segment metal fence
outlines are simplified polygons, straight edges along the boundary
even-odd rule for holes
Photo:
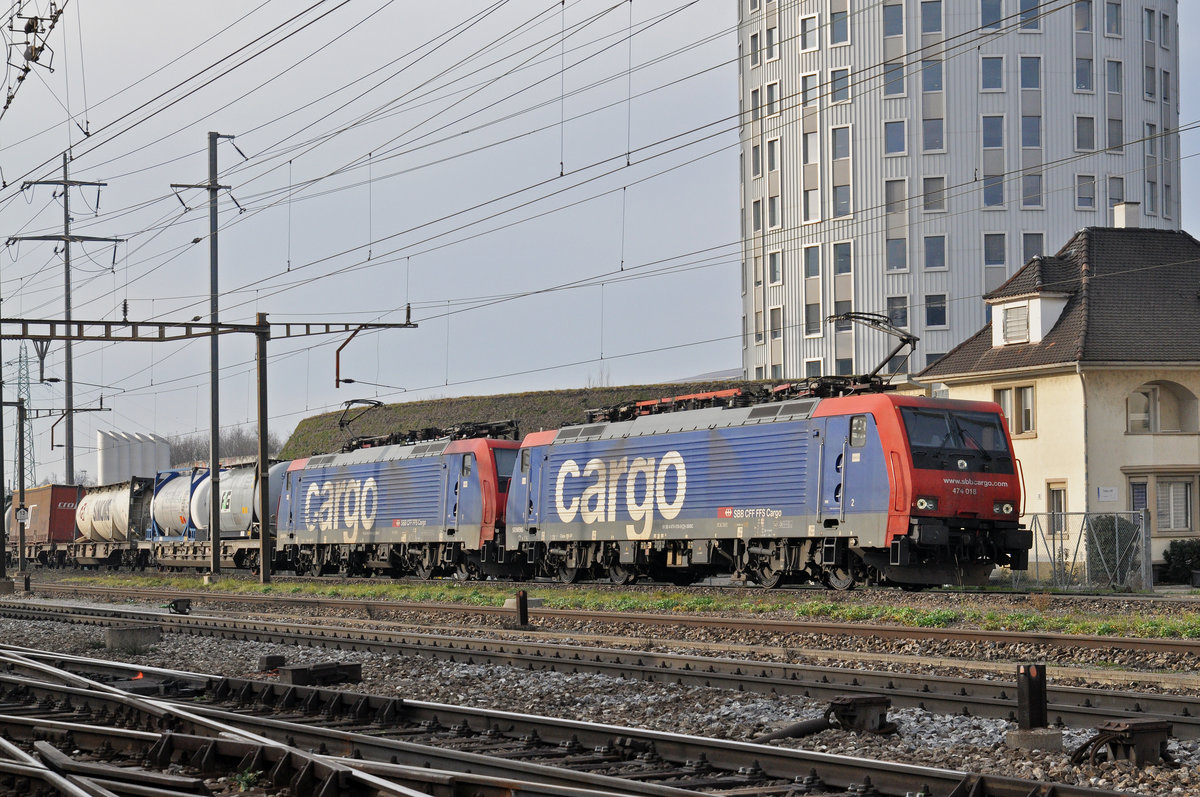
[[[1033,533],[1033,546],[1030,552],[1028,571],[1012,571],[1012,586],[1020,588],[1039,587],[1061,589],[1150,589],[1153,585],[1151,562],[1149,524],[1145,512],[1119,512],[1115,513],[1042,513],[1025,515],[1026,523]]]

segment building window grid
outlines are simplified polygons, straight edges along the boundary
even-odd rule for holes
[[[1121,94],[1123,91],[1123,62],[1116,60],[1106,60],[1106,90],[1112,94]]]
[[[769,330],[771,340],[781,340],[783,333],[783,307],[771,307],[769,313]]]
[[[934,33],[940,33],[943,31],[942,8],[942,0],[922,0],[920,7],[921,17],[921,31],[923,34]]]
[[[1096,180],[1095,175],[1086,175],[1080,174],[1076,176],[1076,199],[1075,203],[1076,209],[1083,210],[1094,210],[1096,206]]]
[[[768,172],[773,172],[779,170],[780,166],[780,156],[781,152],[780,145],[780,139],[776,138],[767,140],[766,153],[767,151],[766,166]]]
[[[930,328],[937,327],[948,327],[947,294],[927,294],[924,301],[925,307],[925,326]]]
[[[905,154],[907,150],[906,135],[906,123],[903,119],[896,121],[888,121],[884,123],[884,127],[885,155],[900,155]]]
[[[773,82],[767,84],[765,88],[766,96],[766,117],[774,116],[780,113],[779,100],[779,82]]]
[[[1040,31],[1041,27],[1041,0],[1020,0],[1019,6],[1020,18],[1020,30],[1025,32],[1034,31]]]
[[[830,89],[830,102],[837,103],[849,102],[851,98],[850,80],[849,75],[851,71],[847,68],[840,68],[831,70]]]
[[[853,269],[853,261],[852,244],[849,242],[838,242],[833,244],[834,274],[850,274]]]
[[[904,6],[900,4],[892,4],[883,6],[883,34],[885,38],[892,37],[903,36],[904,32]]]
[[[981,56],[981,91],[987,92],[1004,91],[1004,56]]]
[[[927,152],[940,152],[945,150],[944,119],[939,118],[922,119],[922,151]]]
[[[807,278],[816,278],[820,276],[820,245],[805,246],[803,251],[804,263],[804,276]]]
[[[1008,422],[1010,434],[1014,436],[1023,435],[1030,435],[1036,433],[1035,400],[1035,389],[1033,385],[1023,385],[994,389],[993,394],[993,400],[1000,405],[1003,414]]]
[[[768,270],[767,268],[769,284],[774,285],[782,284],[783,280],[783,255],[782,251],[774,251],[767,254]]]
[[[980,12],[980,28],[987,30],[1000,30],[1003,13],[1001,0],[980,0],[979,6]]]
[[[1041,208],[1043,205],[1043,175],[1040,173],[1022,175],[1022,207],[1027,208]]]
[[[1089,116],[1075,116],[1075,151],[1088,152],[1095,150],[1095,117]]]
[[[939,59],[930,59],[921,61],[922,91],[925,93],[935,93],[943,91],[943,61]]]
[[[923,177],[923,209],[928,212],[946,212],[946,177],[938,177]]]
[[[759,177],[761,174],[761,148],[758,144],[754,144],[751,151],[752,153],[751,161],[752,167],[752,177]]]
[[[908,296],[894,296],[886,298],[888,321],[894,326],[900,328],[907,328],[909,323],[908,316]]]
[[[835,307],[834,311],[835,315],[843,315],[852,311],[852,303],[848,300],[835,301]],[[840,319],[835,321],[834,328],[836,332],[847,332],[852,330],[852,322]]]
[[[818,16],[807,16],[800,19],[800,34],[799,39],[801,52],[809,51],[818,49],[819,43],[818,33],[819,29],[818,20]]]
[[[759,66],[761,58],[760,43],[760,38],[758,33],[752,33],[749,39],[750,59],[750,63],[753,68]]]
[[[887,272],[899,272],[906,271],[908,267],[907,258],[907,238],[888,238],[885,242],[885,267]]]
[[[1093,69],[1093,60],[1090,58],[1081,58],[1077,57],[1075,60],[1075,92],[1089,93],[1094,92]]]
[[[766,39],[765,58],[768,62],[779,58],[778,37],[778,28],[773,26],[766,29]]]
[[[981,123],[982,143],[983,149],[1002,149],[1004,145],[1004,116],[989,115],[982,117]]]
[[[1112,36],[1120,37],[1122,34],[1122,9],[1120,0],[1107,0],[1105,7],[1105,35]]]
[[[850,40],[849,27],[849,16],[847,11],[837,11],[830,14],[829,32],[830,44],[832,46],[849,44]]]
[[[1020,83],[1022,89],[1041,89],[1041,60],[1040,56],[1021,56],[1020,61]]]
[[[1093,11],[1092,0],[1076,0],[1074,7],[1074,26],[1076,32],[1092,32],[1092,13]]]

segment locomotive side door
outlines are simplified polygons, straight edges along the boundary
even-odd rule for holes
[[[845,520],[845,513],[850,500],[846,494],[847,486],[847,465],[850,455],[850,416],[829,416],[826,420],[822,450],[821,475],[821,518],[823,527],[837,529]]]
[[[444,483],[445,489],[444,502],[443,524],[446,536],[455,536],[459,526],[461,501],[465,496],[474,468],[474,454],[454,454],[446,457],[444,463],[446,469]]]

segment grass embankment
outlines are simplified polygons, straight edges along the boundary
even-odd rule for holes
[[[901,605],[912,598],[904,593],[856,594],[842,601],[808,597],[812,593],[766,592],[749,597],[743,592],[730,591],[729,596],[676,590],[630,590],[547,587],[528,589],[529,597],[540,598],[546,608],[607,611],[748,614],[784,619],[882,624],[924,628],[972,628],[1001,631],[1051,632],[1083,635],[1164,638],[1200,638],[1200,612],[1174,608],[1161,614],[1139,613],[1108,615],[1066,608],[1055,610],[1048,595],[1031,595],[1028,609],[992,608],[977,606],[925,608]],[[498,607],[515,593],[511,586],[448,582],[421,584],[365,581],[361,583],[280,582],[266,585],[244,579],[222,578],[207,586],[200,577],[178,575],[150,576],[77,576],[59,582],[79,586],[180,589],[247,595],[268,595],[409,602],[434,602]]]

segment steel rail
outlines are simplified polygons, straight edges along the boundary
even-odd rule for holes
[[[957,629],[789,620],[757,617],[716,617],[700,614],[680,614],[637,612],[611,612],[529,607],[529,617],[636,625],[763,631],[779,634],[802,634],[935,641],[983,642],[1001,644],[1035,644],[1059,648],[1079,648],[1181,654],[1200,656],[1200,640],[1170,638],[1094,636],[1030,631],[994,631],[979,629]],[[166,600],[181,597],[230,603],[244,603],[321,608],[333,606],[365,612],[401,611],[459,614],[475,614],[515,619],[515,611],[501,607],[458,604],[445,604],[271,595],[247,595],[235,593],[166,589],[162,590],[65,585],[39,582],[33,588],[50,593],[98,596],[137,597]]]
[[[501,664],[526,669],[573,673],[598,673],[613,677],[823,699],[845,694],[883,694],[895,705],[916,707],[936,713],[973,715],[1014,720],[1017,712],[1016,682],[848,669],[844,668],[542,643],[537,641],[484,639],[318,625],[243,620],[94,607],[46,606],[0,602],[0,615],[104,625],[153,624],[169,631],[233,639],[249,639],[286,644],[317,644],[328,647],[376,652],[397,652],[453,662]],[[1049,715],[1056,724],[1087,727],[1113,719],[1162,720],[1171,722],[1176,738],[1200,738],[1200,697],[1055,686],[1049,689]]]
[[[1115,797],[1118,793],[1062,784],[1050,784],[737,742],[540,717],[516,713],[343,693],[335,690],[232,679],[208,679],[205,696],[235,702],[235,710],[197,703],[195,694],[181,694],[188,716],[200,715],[212,721],[209,729],[227,727],[237,733],[279,742],[291,748],[319,749],[343,764],[348,757],[367,762],[402,761],[457,772],[467,769],[485,776],[562,779],[575,774],[536,761],[570,761],[581,757],[576,751],[611,748],[616,744],[644,752],[637,760],[649,763],[631,772],[632,781],[584,771],[584,779],[595,794],[600,786],[613,785],[615,793],[650,794],[665,797],[693,797],[697,792],[656,781],[717,769],[740,773],[753,770],[736,794],[781,793],[778,782],[802,785],[806,777],[817,793],[844,790],[870,794],[868,785],[889,796],[916,791],[953,797]],[[487,737],[498,731],[507,739],[538,739],[551,755],[534,753],[534,762],[513,760],[507,748],[493,755],[455,748],[470,733]],[[87,689],[0,675],[0,682],[38,694],[73,695],[80,701],[87,699]],[[284,699],[310,721],[305,724],[286,718],[261,717],[254,710],[277,713]],[[321,725],[345,725],[343,716],[355,717],[369,734]],[[389,726],[428,730],[419,738],[402,729],[398,739],[387,736]],[[683,768],[673,775],[655,762],[670,762]],[[99,702],[114,699],[107,691],[93,697]],[[371,719],[382,715],[391,717],[382,727]],[[432,737],[449,746],[434,748],[428,743]],[[171,705],[168,699],[156,699],[154,705]],[[126,675],[138,669],[124,664]],[[195,675],[179,673],[181,681]]]

